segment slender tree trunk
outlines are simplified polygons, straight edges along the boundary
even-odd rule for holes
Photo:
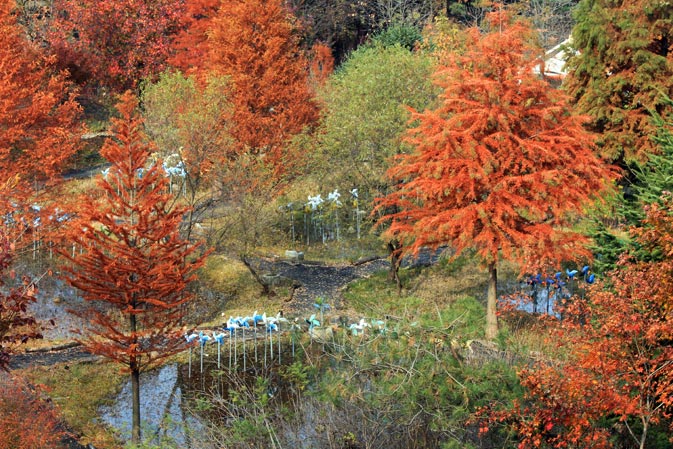
[[[132,354],[129,361],[129,366],[131,373],[132,403],[132,442],[135,444],[139,444],[141,440],[140,413],[140,381],[139,383],[140,372],[138,360],[136,355]],[[133,335],[136,335],[137,329],[137,323],[135,314],[131,314],[129,318],[130,329]],[[133,306],[135,309],[136,305],[135,296],[134,294]]]
[[[489,277],[487,297],[486,320],[486,338],[493,341],[496,337],[498,332],[498,327],[496,310],[497,304],[497,273],[496,262],[490,262],[488,266]]]
[[[649,426],[649,420],[643,419],[643,429],[641,434],[641,438],[639,448],[641,449],[645,449],[645,445]]]
[[[391,258],[391,264],[390,269],[388,275],[388,280],[392,281],[394,280],[396,284],[398,290],[398,294],[401,294],[401,280],[399,276],[399,268],[401,264],[401,258],[398,250],[402,247],[397,240],[392,240],[387,243],[387,245]]]
[[[271,291],[270,287],[259,274],[258,272],[252,265],[244,254],[239,254],[239,258],[249,271],[262,288],[262,294],[266,296],[270,295]]]
[[[140,374],[136,364],[136,368],[132,369],[131,375],[132,397],[132,442],[139,445],[141,437],[140,416],[140,384],[139,380]]]

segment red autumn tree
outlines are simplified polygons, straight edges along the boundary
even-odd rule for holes
[[[299,47],[299,38],[295,24],[290,20],[291,14],[280,0],[223,0],[209,32],[209,53],[208,66],[219,75],[229,76],[234,84],[231,99],[234,108],[232,134],[238,143],[239,153],[247,153],[264,156],[264,163],[278,173],[288,172],[298,155],[288,155],[287,140],[317,120],[318,110],[312,98],[308,82],[308,63]]]
[[[186,74],[198,73],[203,71],[206,58],[209,52],[208,39],[207,33],[218,10],[221,2],[220,0],[191,0],[185,4],[186,11],[182,19],[182,27],[173,44],[174,49],[174,53],[169,59],[169,64]]]
[[[135,87],[140,80],[163,71],[172,49],[172,42],[179,29],[183,12],[183,0],[54,0],[52,18],[47,39],[61,66],[68,69],[78,82],[104,86],[118,92]]]
[[[464,53],[453,55],[447,65],[438,68],[434,81],[443,91],[438,109],[413,113],[418,125],[408,133],[408,140],[415,148],[414,153],[399,156],[388,174],[396,188],[391,194],[379,200],[378,209],[387,213],[385,219],[390,221],[389,236],[402,242],[404,252],[414,252],[425,246],[435,247],[448,243],[458,254],[471,247],[489,269],[486,336],[493,339],[497,332],[496,304],[497,264],[503,258],[527,265],[536,260],[552,261],[587,253],[582,246],[584,238],[566,227],[568,213],[579,211],[584,203],[607,187],[615,174],[592,153],[592,136],[583,129],[584,117],[571,116],[564,93],[552,88],[533,73],[540,50],[532,44],[532,31],[525,23],[515,20],[510,12],[501,10],[489,14],[485,23],[489,30],[483,34],[476,28],[468,30],[469,42]]]
[[[77,121],[81,111],[74,99],[74,94],[64,75],[55,72],[53,60],[45,57],[26,37],[12,12],[13,1],[4,1],[0,6],[0,32],[3,36],[0,43],[0,98],[0,183],[4,183],[19,173],[21,181],[12,188],[14,195],[43,187],[55,179],[67,161],[78,149],[80,126]],[[1,213],[9,212],[2,208]]]
[[[522,384],[527,390],[524,399],[509,410],[500,410],[489,415],[493,421],[507,423],[520,439],[520,448],[537,448],[542,447],[613,448],[617,439],[631,442],[619,447],[654,447],[653,433],[668,435],[673,428],[671,413],[673,409],[673,346],[670,339],[673,334],[673,317],[671,313],[671,289],[673,285],[673,203],[670,196],[660,205],[651,206],[643,227],[635,233],[640,243],[664,257],[654,262],[636,262],[623,258],[619,270],[609,276],[609,288],[596,287],[587,298],[574,298],[563,311],[564,318],[549,335],[562,349],[557,353],[567,355],[553,363],[547,361],[520,373]]]
[[[192,297],[187,289],[203,259],[193,257],[196,247],[181,238],[178,231],[185,209],[171,206],[173,201],[160,163],[148,167],[148,160],[155,147],[148,142],[142,130],[142,121],[135,112],[137,101],[127,92],[118,107],[121,118],[113,120],[114,137],[106,142],[100,153],[112,164],[106,177],[98,180],[101,197],[86,196],[80,199],[80,208],[67,237],[84,248],[83,254],[63,253],[73,264],[68,270],[67,281],[79,290],[90,306],[80,313],[88,325],[83,331],[82,343],[93,353],[102,355],[123,365],[131,374],[133,398],[133,418],[132,435],[135,442],[140,438],[139,373],[154,366],[162,360],[184,348],[180,327],[186,304]]]
[[[310,58],[310,80],[313,90],[315,91],[324,86],[329,77],[334,72],[334,60],[330,47],[322,43],[316,43],[311,47]]]

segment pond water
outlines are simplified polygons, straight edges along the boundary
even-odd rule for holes
[[[140,385],[140,393],[142,432],[144,440],[157,444],[168,441],[179,447],[189,448],[189,435],[203,430],[203,424],[197,417],[182,410],[184,398],[177,364],[171,364],[154,371],[141,374]],[[101,409],[100,416],[101,421],[115,429],[123,440],[129,440],[131,436],[132,406],[132,395],[130,381],[126,381],[112,405]]]
[[[520,282],[515,294],[500,299],[505,301],[509,301],[515,305],[518,310],[533,314],[545,314],[554,316],[560,319],[559,307],[560,303],[571,298],[574,295],[584,296],[586,284],[581,284],[576,281],[569,284],[564,283],[561,287],[557,287],[555,283],[545,284],[533,284],[524,282]]]
[[[166,365],[159,369],[141,374],[140,383],[141,427],[143,440],[160,447],[199,448],[206,447],[208,422],[216,422],[220,425],[228,425],[236,413],[227,405],[232,391],[236,390],[238,395],[244,389],[250,396],[254,394],[257,378],[268,379],[261,394],[281,395],[278,372],[280,367],[276,340],[274,340],[274,360],[270,356],[270,347],[260,338],[255,358],[254,346],[249,341],[245,355],[247,369],[243,371],[244,355],[240,345],[230,372],[228,346],[221,347],[221,364],[218,370],[216,345],[209,345],[204,353],[203,370],[201,366],[201,355],[198,345],[192,352],[192,363]],[[99,415],[101,421],[116,430],[120,438],[127,442],[131,438],[132,398],[130,380],[126,380],[111,406],[101,407]],[[293,360],[291,346],[287,344],[281,355],[281,360],[285,365]],[[213,407],[209,403],[221,404]]]

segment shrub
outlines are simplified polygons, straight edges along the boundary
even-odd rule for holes
[[[22,379],[3,374],[0,378],[0,447],[4,448],[23,449],[65,448],[62,441],[66,433],[61,426],[58,413],[49,400],[45,400],[38,389],[30,385]]]

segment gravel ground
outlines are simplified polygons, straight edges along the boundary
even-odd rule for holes
[[[323,298],[333,306],[340,307],[342,302],[341,290],[351,282],[357,279],[365,278],[378,271],[389,269],[389,262],[385,259],[377,259],[358,265],[329,265],[300,262],[278,261],[274,262],[264,261],[260,262],[260,268],[265,271],[273,273],[285,279],[289,279],[296,288],[291,301],[286,305],[293,312],[301,312],[313,309],[312,305],[319,298]]]

